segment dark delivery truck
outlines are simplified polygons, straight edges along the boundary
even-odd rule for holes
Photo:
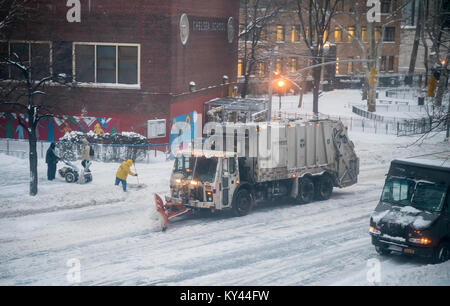
[[[406,159],[392,161],[387,176],[380,200],[370,219],[370,234],[372,238],[372,243],[379,254],[386,255],[392,252],[429,258],[434,263],[444,262],[449,259],[450,251],[450,168],[449,161],[431,160]]]

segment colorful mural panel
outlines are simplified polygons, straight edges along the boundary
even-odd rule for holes
[[[115,134],[121,131],[121,123],[119,119],[100,117],[62,116],[64,117],[52,118],[43,118],[38,124],[36,132],[38,140],[47,141],[56,141],[67,133],[73,131],[87,132],[92,131],[97,134],[101,134],[108,133]],[[0,138],[23,139],[27,139],[28,136],[25,130],[18,122],[18,115],[26,122],[26,115],[15,113],[0,113]]]

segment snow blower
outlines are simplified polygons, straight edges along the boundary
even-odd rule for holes
[[[81,184],[88,183],[92,181],[92,175],[89,169],[91,163],[87,162],[85,169],[81,171],[81,175],[80,176],[80,172],[76,166],[70,162],[64,159],[61,159],[64,163],[67,166],[62,168],[58,171],[60,175],[64,178],[67,183],[72,183],[77,182]]]
[[[162,216],[161,225],[161,230],[163,231],[167,230],[168,222],[174,218],[182,215],[191,213],[193,209],[185,207],[182,203],[176,202],[167,202],[166,205],[158,194],[154,194],[156,209],[158,213]]]

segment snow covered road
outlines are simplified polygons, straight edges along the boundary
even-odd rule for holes
[[[335,191],[330,200],[299,206],[287,203],[258,206],[249,216],[234,218],[223,214],[185,218],[171,224],[167,232],[152,232],[148,215],[153,207],[153,192],[166,194],[172,162],[137,164],[140,178],[148,187],[141,190],[132,189],[126,194],[112,184],[117,164],[93,163],[94,182],[88,185],[69,185],[60,178],[55,182],[45,182],[45,166],[40,162],[40,194],[34,199],[26,195],[28,179],[27,161],[2,155],[0,165],[5,171],[0,183],[0,285],[71,285],[67,278],[70,267],[66,265],[71,258],[80,262],[82,285],[331,285],[336,284],[367,285],[368,260],[377,258],[381,263],[381,284],[450,284],[450,262],[433,267],[420,260],[401,257],[379,257],[371,245],[368,230],[369,217],[378,200],[390,160],[395,157],[449,151],[449,145],[435,138],[418,147],[403,148],[414,139],[355,133],[350,135],[361,159],[361,171],[358,185]],[[128,182],[136,183],[132,176]]]

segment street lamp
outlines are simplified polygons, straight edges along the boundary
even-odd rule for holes
[[[277,81],[278,90],[279,94],[279,110],[281,110],[281,91],[282,89],[285,85],[285,81],[281,79]]]

